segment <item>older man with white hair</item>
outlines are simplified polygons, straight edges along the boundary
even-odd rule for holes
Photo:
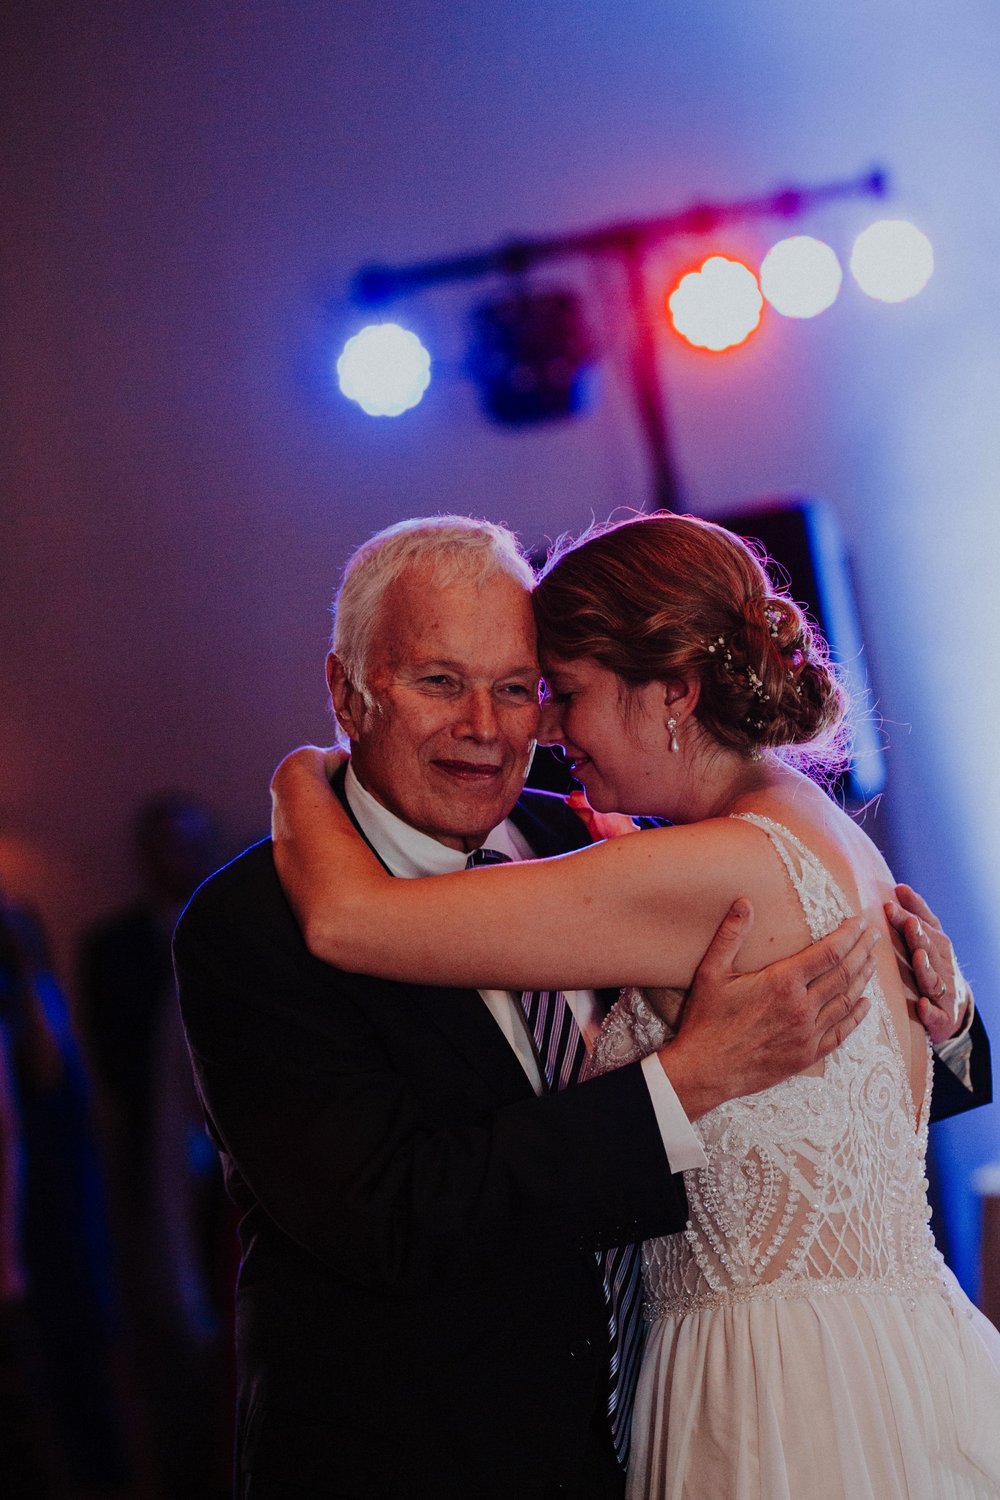
[[[701,1158],[686,1112],[773,1083],[822,1057],[859,1021],[873,938],[858,918],[798,957],[751,976],[733,972],[748,913],[737,904],[705,958],[686,1010],[712,1042],[695,1054],[679,1040],[651,1058],[577,1086],[575,1080],[610,998],[588,992],[546,997],[441,989],[341,973],[310,957],[277,881],[269,840],[253,847],[201,888],[178,927],[175,948],[181,1003],[199,1087],[241,1217],[242,1262],[237,1299],[238,1401],[237,1494],[247,1500],[307,1497],[523,1500],[559,1495],[604,1500],[621,1495],[637,1334],[634,1241],[684,1228],[687,1211],[680,1171]],[[335,786],[356,825],[391,873],[405,879],[462,868],[481,848],[515,860],[581,847],[589,832],[559,797],[523,790],[537,731],[539,674],[530,601],[532,575],[507,530],[456,516],[400,523],[363,544],[345,569],[327,673],[332,705],[352,753]],[[939,987],[924,957],[926,985]]]

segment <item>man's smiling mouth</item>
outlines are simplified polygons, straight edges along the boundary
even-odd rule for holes
[[[492,763],[486,764],[457,760],[453,761],[437,759],[433,762],[436,767],[452,777],[473,782],[484,782],[494,779],[500,775],[502,770],[502,766]]]

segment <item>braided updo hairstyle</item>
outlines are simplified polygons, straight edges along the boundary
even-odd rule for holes
[[[809,746],[800,759],[831,772],[844,763],[846,695],[829,660],[826,643],[793,600],[775,589],[764,566],[745,541],[724,528],[698,518],[662,513],[591,527],[578,541],[557,545],[533,594],[542,660],[589,658],[614,671],[628,687],[694,673],[702,687],[694,717],[719,744],[750,755],[767,748]]]

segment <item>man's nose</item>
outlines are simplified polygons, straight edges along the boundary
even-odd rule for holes
[[[469,690],[464,707],[464,712],[459,728],[465,733],[478,740],[489,741],[499,738],[499,728],[496,704],[491,690],[486,688]]]

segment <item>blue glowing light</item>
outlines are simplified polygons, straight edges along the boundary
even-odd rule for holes
[[[336,364],[339,387],[344,395],[358,404],[367,414],[375,416],[396,416],[418,404],[430,382],[430,356],[415,334],[393,323],[368,325],[348,340]]]

